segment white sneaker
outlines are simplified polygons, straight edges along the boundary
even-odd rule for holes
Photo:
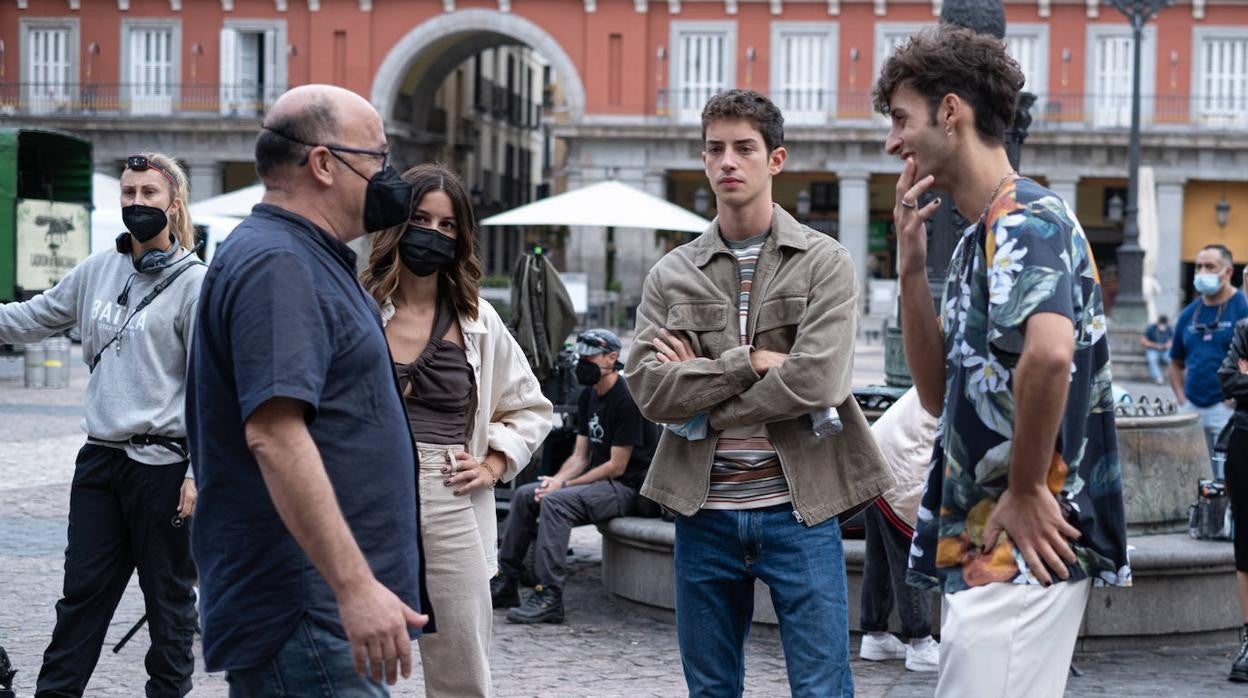
[[[908,654],[908,646],[891,633],[865,633],[862,638],[859,655],[861,659],[872,661],[880,661],[900,659],[905,659]]]
[[[921,672],[935,672],[939,670],[939,645],[930,635],[924,638],[913,640],[906,649],[905,668],[910,671]]]

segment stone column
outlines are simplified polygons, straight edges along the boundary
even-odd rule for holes
[[[1184,198],[1184,183],[1180,181],[1156,182],[1156,197],[1158,216],[1158,244],[1155,274],[1161,288],[1156,300],[1156,312],[1168,315],[1171,323],[1175,322],[1183,301],[1181,248]]]
[[[839,172],[840,202],[838,230],[840,243],[847,249],[854,263],[855,270],[861,289],[866,280],[866,259],[868,255],[868,231],[870,212],[869,187],[870,175],[865,172]]]
[[[1049,188],[1063,199],[1072,210],[1077,210],[1077,189],[1079,178],[1064,178],[1055,176],[1049,178]]]
[[[218,195],[222,193],[222,165],[220,161],[192,161],[187,164],[189,168],[190,192],[192,202],[197,202]]]

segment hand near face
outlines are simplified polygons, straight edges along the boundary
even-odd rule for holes
[[[896,186],[896,197],[893,215],[896,229],[899,259],[899,271],[904,274],[925,270],[927,242],[925,222],[935,213],[941,203],[940,197],[935,199],[922,208],[918,207],[918,198],[932,186],[934,179],[930,174],[915,182],[916,166],[913,160],[908,158]]]

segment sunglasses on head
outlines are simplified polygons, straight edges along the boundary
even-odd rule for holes
[[[145,171],[149,169],[156,171],[165,177],[173,186],[176,191],[177,183],[173,176],[163,168],[149,160],[146,156],[140,155],[131,155],[126,160],[126,170],[140,171]]]

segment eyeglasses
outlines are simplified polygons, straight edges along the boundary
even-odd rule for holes
[[[330,143],[309,143],[294,137],[282,131],[267,127],[261,127],[282,138],[311,148],[316,147],[324,147],[337,157],[337,153],[348,153],[368,156],[381,159],[381,169],[388,167],[390,163],[390,153],[388,149],[378,151],[349,147]],[[305,155],[302,165],[308,160]]]

